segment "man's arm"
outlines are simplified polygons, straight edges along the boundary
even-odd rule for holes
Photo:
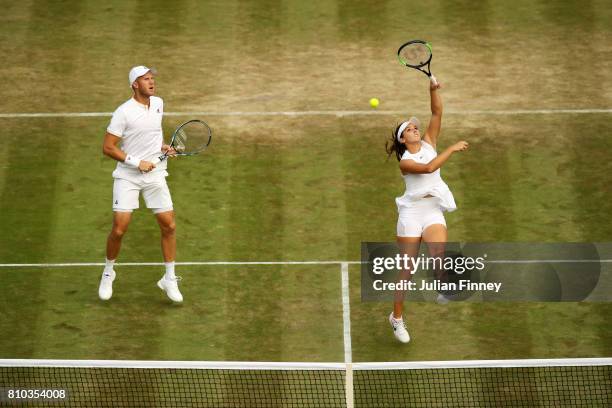
[[[137,158],[128,158],[127,154],[119,148],[119,144],[121,140],[121,138],[112,134],[107,132],[105,135],[103,145],[103,154],[115,160],[122,162],[126,162],[126,157],[128,160],[127,164],[131,164],[133,167],[138,168],[142,172],[148,172],[155,168],[155,165],[153,163]]]
[[[434,84],[430,82],[430,86],[431,108],[432,115],[426,132],[423,139],[430,144],[435,148],[437,143],[437,139],[440,132],[441,127],[442,113],[443,112],[442,101],[438,91],[440,87],[440,83]]]

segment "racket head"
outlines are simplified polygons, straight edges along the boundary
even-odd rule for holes
[[[412,40],[402,45],[397,51],[398,58],[401,64],[412,68],[419,69],[429,64],[432,58],[432,47],[428,42],[421,40]]]
[[[170,145],[175,149],[178,155],[193,155],[202,152],[210,145],[212,138],[212,130],[203,120],[193,119],[182,124],[174,131]]]

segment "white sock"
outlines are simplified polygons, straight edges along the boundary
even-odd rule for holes
[[[115,262],[115,260],[112,260],[106,259],[106,265],[105,263],[104,273],[110,273],[113,269]]]
[[[402,322],[403,320],[403,316],[401,316],[398,318],[397,318],[392,315],[392,319],[397,322]]]
[[[166,262],[165,265],[166,271],[164,277],[167,280],[174,280],[176,279],[175,272],[175,262],[173,261],[171,262]]]

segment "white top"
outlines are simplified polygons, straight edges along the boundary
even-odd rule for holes
[[[400,212],[403,207],[410,207],[415,201],[429,195],[439,198],[439,204],[442,210],[451,212],[457,208],[452,194],[446,183],[442,179],[440,173],[440,168],[432,173],[424,174],[407,173],[403,175],[406,186],[406,191],[402,196],[396,198],[396,203]],[[401,160],[411,160],[421,164],[427,164],[437,156],[435,149],[425,141],[421,141],[421,148],[417,153],[413,154],[407,151],[402,155]]]
[[[116,109],[107,128],[107,132],[122,138],[121,143],[121,149],[128,154],[142,160],[151,161],[156,157],[162,155],[161,148],[163,141],[162,119],[163,113],[163,101],[160,97],[150,96],[150,106],[144,105],[131,98]],[[119,161],[113,174],[113,178],[140,179],[144,176],[138,169]],[[167,160],[156,164],[156,168],[147,174],[153,174],[167,176]]]

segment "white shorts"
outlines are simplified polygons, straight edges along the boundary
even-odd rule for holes
[[[131,212],[135,209],[139,209],[139,194],[142,193],[147,208],[152,209],[154,213],[160,213],[173,210],[173,205],[170,193],[164,176],[136,181],[118,178],[114,179],[113,194],[113,211],[122,212]]]
[[[439,204],[439,199],[434,197],[428,197],[413,202],[408,206],[401,206],[397,224],[397,236],[402,237],[421,237],[425,229],[430,226],[436,224],[440,224],[446,226],[445,218]]]

